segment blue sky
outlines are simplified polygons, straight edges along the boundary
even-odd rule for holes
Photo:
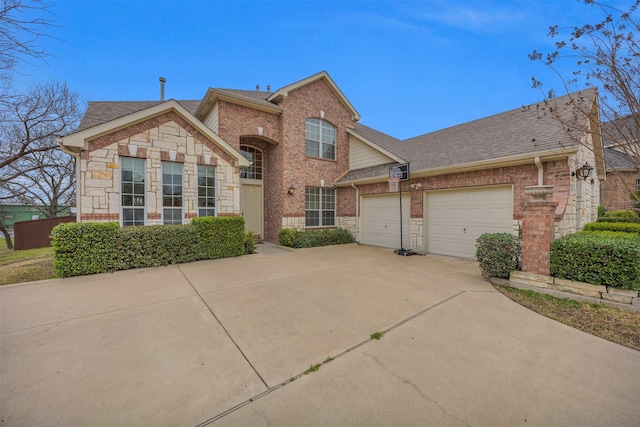
[[[594,21],[595,9],[573,0],[490,1],[486,0],[396,2],[384,1],[78,1],[51,0],[51,17],[58,26],[47,31],[52,36],[38,41],[50,55],[45,66],[21,66],[15,87],[19,90],[33,83],[54,79],[67,82],[86,101],[121,100],[150,100],[159,98],[158,76],[167,77],[166,98],[200,99],[209,87],[253,90],[258,83],[264,90],[268,84],[274,90],[323,70],[327,71],[361,115],[361,123],[402,139],[488,116],[539,101],[543,95],[530,87],[533,74],[547,83],[544,88],[561,87],[560,81],[539,63],[531,62],[526,55],[534,49],[551,51],[553,40],[546,37],[550,25],[572,26]]]

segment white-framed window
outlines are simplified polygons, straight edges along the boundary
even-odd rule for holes
[[[120,157],[121,181],[121,210],[122,226],[136,226],[145,224],[145,197],[146,193],[145,182],[145,159],[125,157]]]
[[[336,220],[336,194],[335,189],[330,188],[310,187],[305,187],[305,227],[320,227],[335,226]]]
[[[263,154],[261,150],[257,148],[251,146],[241,145],[240,150],[241,154],[248,160],[252,162],[252,166],[242,168],[240,177],[246,179],[263,180]]]
[[[326,158],[325,159],[335,160],[336,156],[336,128],[327,121],[315,118],[307,118],[305,122],[306,152],[306,156]]]
[[[183,212],[183,167],[182,163],[168,162],[162,162],[162,192],[163,224],[182,224]]]
[[[205,216],[216,216],[215,205],[216,197],[216,191],[215,187],[216,181],[215,177],[216,171],[215,166],[197,165],[198,179],[198,216],[202,217]]]
[[[636,183],[635,181],[636,187],[636,192],[640,192],[640,179],[636,179]]]

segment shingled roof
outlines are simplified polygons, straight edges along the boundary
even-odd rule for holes
[[[562,129],[558,122],[544,114],[549,108],[542,108],[541,104],[511,110],[506,112],[404,140],[397,140],[363,125],[356,124],[355,132],[374,143],[409,162],[412,173],[495,160],[511,158],[535,153],[556,152],[576,147],[577,143]],[[351,171],[339,181],[345,182],[385,175],[385,165]],[[582,93],[585,102],[593,102],[595,98],[595,90],[589,90]],[[552,101],[553,105],[567,108],[567,97],[560,97]]]
[[[79,126],[73,133],[76,133],[90,128],[145,109],[162,103],[163,101],[155,100],[157,101],[103,101],[89,102],[87,110]],[[177,101],[187,110],[193,114],[200,103],[200,100],[181,100]]]

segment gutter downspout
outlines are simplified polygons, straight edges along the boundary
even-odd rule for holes
[[[356,231],[356,240],[359,244],[360,239],[358,238],[360,237],[359,230],[360,221],[359,214],[359,190],[357,186],[353,183],[351,183],[351,185],[356,191],[356,196],[355,200],[356,204],[356,225],[355,223]]]
[[[544,169],[539,156],[534,157],[534,162],[538,169],[538,186],[542,186],[543,185],[543,181]]]

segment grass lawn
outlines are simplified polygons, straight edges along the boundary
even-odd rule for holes
[[[54,278],[53,257],[53,249],[50,247],[18,251],[8,250],[4,238],[0,238],[0,285],[1,285]]]
[[[588,333],[625,346],[640,351],[640,313],[634,313],[610,306],[577,301],[566,298],[561,298],[528,290],[522,290],[506,286],[494,285],[497,290],[521,305],[547,317]]]

